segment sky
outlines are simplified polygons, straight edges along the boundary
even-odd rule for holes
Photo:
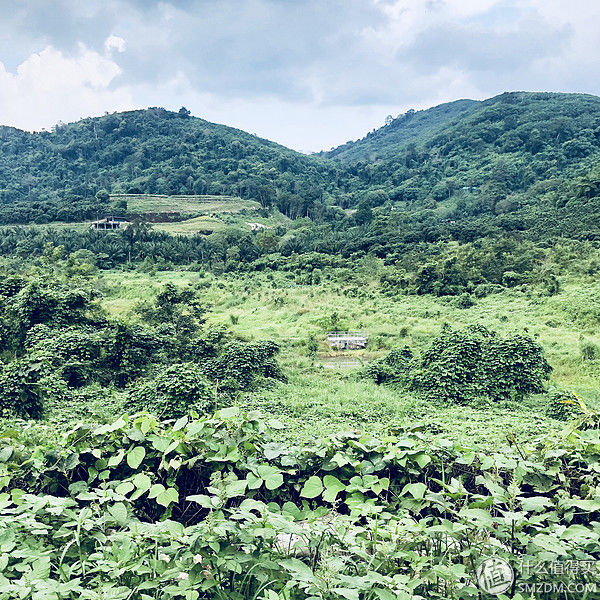
[[[484,99],[503,92],[519,90],[600,93],[600,3],[588,0],[198,0],[0,0],[0,123],[32,131],[52,128],[55,124],[116,111],[159,106],[176,110],[185,105],[195,116],[240,128],[304,152],[329,149],[383,125],[386,117],[462,98]]]

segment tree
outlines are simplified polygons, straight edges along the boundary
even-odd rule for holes
[[[356,212],[354,216],[355,221],[359,225],[364,225],[370,223],[373,219],[373,215],[371,207],[367,200],[362,200],[359,204]]]
[[[263,252],[267,253],[271,253],[276,251],[279,246],[280,238],[273,229],[268,229],[257,234],[256,239],[256,244]]]

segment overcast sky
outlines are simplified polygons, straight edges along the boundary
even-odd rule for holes
[[[385,117],[459,98],[481,99],[509,90],[538,90],[600,93],[600,3],[592,0],[207,0],[0,0],[0,123],[34,131],[104,112],[158,106],[176,110],[184,104],[195,116],[234,126],[306,152],[329,148],[364,135],[369,130],[383,124]]]

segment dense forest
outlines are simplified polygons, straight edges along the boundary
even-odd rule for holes
[[[176,114],[159,108],[115,114],[56,127],[53,131],[32,134],[9,128],[0,129],[0,223],[78,222],[108,210],[109,193],[200,194],[232,195],[259,201],[265,210],[276,209],[292,219],[307,217],[317,223],[327,223],[337,233],[326,242],[340,252],[340,238],[356,250],[384,247],[386,253],[399,250],[405,242],[448,240],[468,241],[500,233],[517,233],[538,241],[558,236],[594,239],[598,236],[597,201],[600,177],[596,167],[600,153],[600,98],[580,94],[506,93],[483,102],[461,101],[399,116],[363,139],[318,156],[307,156],[240,131],[191,117],[185,109]]]
[[[72,264],[104,269],[131,262],[208,268],[216,272],[274,269],[292,272],[302,282],[332,266],[349,266],[366,255],[382,259],[388,270],[380,274],[385,288],[394,292],[443,295],[488,294],[494,285],[539,284],[551,292],[557,290],[557,276],[569,267],[559,258],[567,246],[581,258],[578,269],[597,272],[585,243],[600,240],[600,98],[575,94],[508,93],[483,102],[461,101],[398,117],[365,138],[320,156],[306,156],[243,132],[191,117],[185,109],[175,113],[157,109],[110,115],[59,126],[54,131],[32,134],[2,128],[0,221],[7,224],[0,238],[0,254],[28,257],[70,256]],[[262,215],[284,214],[288,222],[254,232],[231,226],[208,235],[170,235],[142,222],[112,233],[49,227],[21,227],[13,225],[59,221],[80,222],[115,209],[114,193],[230,194],[259,201]],[[127,211],[126,202],[115,208]]]

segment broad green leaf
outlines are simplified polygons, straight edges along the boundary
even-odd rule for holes
[[[248,485],[248,489],[257,489],[261,486],[263,482],[262,478],[258,477],[253,473],[249,472],[246,479]]]
[[[136,446],[127,453],[127,462],[130,468],[137,469],[142,462],[144,458],[146,453],[144,447]]]
[[[583,544],[591,539],[598,540],[598,533],[594,532],[583,525],[578,524],[574,524],[565,529],[560,537],[566,540],[573,541],[579,544]]]
[[[421,469],[428,465],[431,461],[431,457],[427,454],[423,452],[419,452],[411,457],[418,465]]]
[[[207,495],[193,495],[185,497],[187,501],[195,502],[199,504],[205,508],[212,508],[213,506],[211,501],[211,497]]]
[[[346,599],[351,600],[359,600],[359,589],[343,588],[333,588],[332,591]]]
[[[115,490],[118,494],[122,495],[126,495],[127,494],[133,490],[135,486],[134,485],[131,481],[126,481],[121,483],[117,486]]]
[[[168,438],[161,437],[154,435],[153,436],[149,436],[149,438],[152,442],[153,448],[160,452],[164,452],[169,446],[170,442]]]
[[[323,485],[321,479],[317,476],[311,476],[306,482],[301,492],[301,497],[312,499],[318,496],[322,493],[323,489]]]
[[[339,492],[340,492],[346,489],[346,485],[341,482],[337,477],[330,475],[324,475],[323,482],[325,489],[323,493],[323,499],[327,502],[334,502]]]
[[[257,474],[264,480],[266,488],[270,490],[276,489],[283,484],[283,477],[279,469],[275,467],[268,465],[261,465],[257,467]]]
[[[142,494],[150,489],[151,485],[151,480],[149,476],[143,473],[137,473],[132,480],[137,489],[140,494]]]
[[[545,510],[547,507],[552,505],[552,501],[548,498],[541,496],[533,496],[535,497],[521,498],[521,502],[523,510],[529,512],[539,512]]]
[[[122,524],[126,522],[128,514],[125,504],[121,502],[118,502],[112,505],[109,505],[108,511],[113,518],[117,521]]]
[[[0,451],[0,462],[7,462],[11,457],[13,453],[13,448],[9,446],[5,446],[7,447],[3,447]]]
[[[246,490],[247,482],[246,480],[235,480],[228,483],[225,487],[225,491],[227,498],[231,498],[244,495]]]
[[[549,535],[543,534],[537,534],[532,541],[535,545],[543,549],[558,555],[568,555],[567,550],[559,543],[557,539]]]
[[[312,569],[300,560],[296,558],[288,558],[280,561],[280,565],[287,569],[289,571],[295,574],[297,578],[303,581],[310,582],[314,581],[314,575]]]
[[[467,520],[480,526],[491,526],[493,523],[493,518],[491,514],[487,511],[483,509],[477,508],[463,508],[459,513],[459,515]]]
[[[150,489],[148,494],[149,498],[155,498],[166,489],[165,488],[162,484],[153,484]]]
[[[218,416],[223,419],[231,418],[238,415],[240,412],[240,410],[238,406],[233,406],[231,407],[225,408],[218,411]]]
[[[107,464],[108,467],[113,467],[119,465],[123,459],[125,454],[123,450],[121,449],[118,453],[110,457]]]
[[[426,489],[426,485],[420,482],[415,483],[410,483],[405,485],[402,491],[401,495],[408,493],[414,497],[412,498],[419,499],[423,499]]]
[[[188,421],[188,417],[185,415],[183,416],[177,420],[173,426],[173,430],[174,432],[184,428]]]
[[[168,488],[158,494],[156,498],[156,502],[161,505],[168,508],[169,504],[178,502],[179,498],[179,495],[176,489],[172,488]]]
[[[265,479],[265,485],[267,489],[272,490],[279,488],[283,483],[283,475],[280,473],[274,473],[270,475]]]
[[[386,477],[378,479],[370,484],[370,489],[376,494],[380,494],[384,490],[388,490],[389,486],[389,478]]]

